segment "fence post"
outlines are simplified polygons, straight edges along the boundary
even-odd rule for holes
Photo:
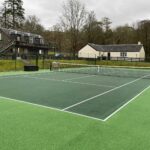
[[[39,57],[37,53],[36,55],[36,66],[38,66],[38,61]]]
[[[45,67],[45,53],[44,51],[43,58],[43,70]]]
[[[97,58],[95,53],[95,66],[97,62]]]
[[[15,47],[15,59],[14,57],[15,61],[15,72],[17,69],[17,51]]]

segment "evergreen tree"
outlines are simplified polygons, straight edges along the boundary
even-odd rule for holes
[[[3,5],[3,12],[2,12],[4,24],[6,28],[11,28],[15,29],[20,28],[25,17],[24,18],[24,14],[23,1],[21,0],[5,0],[4,4]]]

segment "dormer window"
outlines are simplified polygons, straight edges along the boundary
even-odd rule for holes
[[[29,36],[27,35],[25,36],[24,37],[24,41],[27,43],[29,43]]]
[[[29,37],[29,43],[32,44],[33,44],[33,37]]]
[[[40,44],[40,38],[36,37],[34,40],[36,41],[34,41],[36,45],[37,44]]]
[[[44,41],[42,37],[40,40],[40,44],[44,44]]]
[[[21,37],[19,36],[17,36],[17,41],[21,41]]]

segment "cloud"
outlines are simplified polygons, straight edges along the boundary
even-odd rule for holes
[[[149,12],[150,1],[148,0],[98,0],[78,0],[81,2],[85,5],[88,11],[92,11],[93,10],[96,14],[98,20],[101,20],[102,17],[108,17],[110,18],[112,22],[112,26],[116,26],[121,25],[128,23],[131,24],[137,21],[138,20],[146,19],[150,19],[150,10]],[[24,0],[24,7],[26,11],[26,16],[29,15],[35,15],[40,19],[42,24],[47,28],[48,28],[56,24],[59,20],[62,10],[62,3],[68,1],[66,0],[41,0],[43,1],[35,0]],[[1,3],[5,0],[0,0],[0,4]]]
[[[148,0],[112,0],[114,1],[106,0],[99,0],[101,1],[93,0],[82,0],[85,1],[87,3],[87,7],[89,7],[89,9],[93,9],[95,12],[99,20],[103,17],[109,17],[111,20],[113,24],[111,25],[115,26],[124,24],[128,23],[130,24],[136,22],[137,20],[146,19],[150,18],[150,14],[149,9],[150,1]],[[88,2],[90,2],[89,4],[88,6]]]

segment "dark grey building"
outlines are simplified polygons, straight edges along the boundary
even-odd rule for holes
[[[1,28],[0,29],[0,53],[4,53],[15,54],[13,53],[17,54],[17,56],[27,55],[38,54],[48,54],[49,49],[49,45],[45,43],[45,42],[42,36],[40,35],[24,32],[19,31],[11,29]]]

